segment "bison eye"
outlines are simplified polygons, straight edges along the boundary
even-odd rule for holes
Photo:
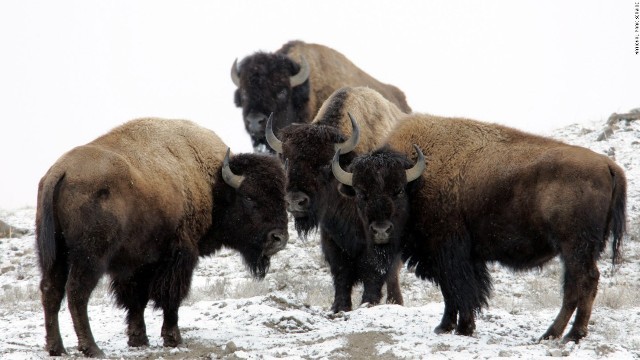
[[[405,191],[404,192],[404,188],[400,187],[401,188],[397,188],[394,192],[394,196],[397,197],[398,197],[403,195]]]
[[[359,200],[366,201],[368,197],[367,194],[367,193],[360,189],[355,189],[356,195],[356,196]]]
[[[250,196],[247,195],[243,196],[243,201],[245,205],[251,207],[255,206],[255,200]]]
[[[281,89],[277,94],[277,96],[278,100],[282,101],[287,100],[288,96],[288,90],[286,89]]]

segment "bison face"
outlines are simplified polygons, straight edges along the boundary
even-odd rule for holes
[[[297,124],[284,128],[280,134],[281,139],[275,138],[270,121],[267,130],[267,138],[271,147],[277,151],[281,159],[285,162],[287,170],[287,181],[286,192],[287,210],[294,216],[296,229],[303,236],[316,227],[323,212],[328,207],[336,207],[336,203],[330,203],[334,197],[337,184],[331,173],[331,160],[336,148],[341,148],[345,153],[350,153],[357,143],[359,135],[359,131],[355,119],[351,118],[353,129],[353,135],[346,141],[337,128],[330,126],[314,124]],[[347,163],[353,158],[352,154],[345,154],[341,160]]]
[[[301,65],[284,55],[280,54],[257,53],[244,59],[239,66],[234,62],[231,72],[232,79],[238,88],[235,93],[235,104],[242,109],[245,128],[251,137],[255,151],[271,150],[265,139],[265,128],[268,115],[274,113],[274,126],[276,130],[295,122],[308,122],[310,116],[306,105],[309,98],[309,67],[305,60],[302,60]]]
[[[417,147],[418,161],[414,166],[404,155],[387,150],[379,150],[371,154],[358,157],[351,164],[351,173],[344,171],[337,161],[338,151],[335,156],[332,165],[333,174],[340,183],[339,189],[342,194],[356,199],[357,209],[369,244],[380,246],[391,244],[397,246],[403,233],[405,225],[409,217],[409,211],[410,207],[408,194],[410,182],[420,177],[425,167],[424,157]]]
[[[284,248],[288,240],[287,214],[284,196],[285,174],[277,159],[271,156],[250,154],[241,154],[235,156],[229,161],[226,173],[223,165],[222,176],[224,181],[217,181],[214,190],[214,206],[212,230],[215,238],[219,239],[221,244],[239,251],[254,276],[261,279],[266,275],[270,262],[270,257]]]
[[[331,171],[330,164],[334,151],[333,144],[344,140],[335,128],[303,124],[286,127],[282,133],[283,145],[280,157],[286,163],[287,171],[286,197],[287,209],[294,217],[296,229],[300,234],[306,234],[317,226],[320,213],[323,207],[322,200],[326,198],[326,194],[335,183]]]

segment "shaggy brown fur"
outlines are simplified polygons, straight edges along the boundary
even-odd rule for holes
[[[311,124],[294,124],[282,130],[281,135],[283,153],[279,155],[288,163],[287,199],[289,210],[293,215],[298,233],[305,234],[316,228],[320,228],[323,253],[331,268],[335,290],[335,297],[332,310],[336,312],[352,310],[351,296],[352,288],[357,282],[364,282],[363,303],[376,304],[380,302],[382,285],[387,282],[387,302],[402,304],[402,297],[398,282],[398,275],[401,265],[399,257],[390,256],[388,252],[376,252],[366,246],[353,201],[340,196],[336,189],[337,183],[329,171],[335,143],[341,143],[351,136],[352,126],[347,111],[356,119],[360,130],[360,141],[354,152],[342,156],[342,160],[347,165],[355,154],[367,152],[380,145],[395,123],[404,115],[398,108],[375,91],[365,87],[347,88],[336,91],[324,104],[317,116]]]
[[[274,53],[266,53],[260,52],[243,59],[239,66],[239,87],[236,91],[235,99],[236,105],[243,108],[243,116],[247,130],[251,134],[254,147],[267,146],[263,136],[267,117],[273,112],[274,132],[292,123],[308,123],[315,117],[323,103],[336,90],[345,86],[365,86],[377,91],[385,98],[396,105],[402,111],[408,113],[412,110],[407,103],[403,92],[394,86],[382,83],[360,69],[342,54],[326,46],[298,41],[291,41]],[[291,89],[289,77],[299,72],[302,56],[309,63],[310,75],[307,81]],[[255,125],[254,121],[258,121],[262,125]]]
[[[383,97],[379,92],[367,87],[345,87],[338,90],[325,102],[312,122],[312,125],[323,126],[331,126],[337,128],[344,138],[349,138],[352,134],[352,125],[347,113],[351,113],[357,121],[360,132],[360,139],[354,151],[357,155],[369,152],[381,145],[382,141],[392,129],[398,120],[407,115],[394,104]]]
[[[560,338],[575,309],[577,313],[573,326],[563,340],[577,342],[587,334],[587,327],[597,289],[599,274],[596,262],[604,249],[609,235],[613,235],[613,259],[617,259],[625,227],[626,182],[623,170],[607,157],[583,148],[501,126],[463,119],[450,119],[424,115],[413,115],[398,125],[387,140],[388,147],[352,161],[353,192],[358,195],[358,210],[365,224],[382,217],[393,220],[395,241],[400,241],[409,266],[415,267],[417,276],[435,281],[441,288],[445,301],[445,314],[435,332],[448,332],[455,328],[458,334],[471,335],[475,328],[474,316],[487,301],[492,283],[485,263],[497,261],[516,270],[523,270],[542,266],[558,254],[565,266],[563,303],[557,318],[541,338]],[[421,148],[427,159],[427,168],[420,179],[407,185],[404,169],[412,165],[410,158],[415,159],[414,143]]]
[[[36,240],[42,276],[41,287],[46,329],[46,348],[51,356],[65,353],[58,326],[58,312],[66,290],[70,311],[78,339],[78,347],[87,356],[105,356],[93,339],[87,315],[87,305],[90,294],[104,273],[108,273],[112,279],[111,287],[118,304],[126,309],[130,347],[148,345],[143,311],[150,299],[165,313],[162,331],[165,346],[176,346],[182,341],[178,325],[178,307],[189,290],[193,270],[200,256],[209,255],[224,246],[239,250],[253,274],[263,278],[269,265],[269,258],[287,242],[287,218],[284,201],[284,174],[277,160],[267,156],[237,155],[231,159],[229,166],[234,173],[245,177],[237,189],[222,181],[221,168],[227,147],[216,134],[189,121],[154,119],[139,119],[127,123],[85,145],[73,149],[61,157],[40,180],[36,218]]]
[[[306,43],[301,41],[293,41],[286,44],[277,52],[285,54],[298,63],[303,56],[311,66],[310,83],[309,109],[312,116],[316,113],[327,98],[336,90],[341,87],[348,86],[354,87],[359,86],[364,86],[375,90],[405,113],[410,113],[411,109],[407,103],[404,93],[395,86],[383,83],[374,78],[351,62],[348,58],[339,52],[323,45]]]

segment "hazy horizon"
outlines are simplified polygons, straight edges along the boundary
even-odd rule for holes
[[[372,76],[402,88],[413,111],[449,116],[461,116],[502,124],[543,135],[568,124],[607,119],[612,112],[625,112],[640,106],[640,55],[635,54],[635,1],[628,1],[468,1],[347,2],[334,0],[308,3],[292,0],[262,1],[109,1],[8,1],[0,3],[0,38],[4,46],[0,69],[0,93],[4,135],[0,147],[5,159],[0,194],[0,209],[35,206],[38,180],[65,151],[88,142],[130,119],[149,116],[190,119],[217,132],[235,153],[252,151],[241,121],[241,112],[233,103],[234,86],[229,77],[232,62],[258,50],[274,51],[291,39],[323,44],[339,51]]]

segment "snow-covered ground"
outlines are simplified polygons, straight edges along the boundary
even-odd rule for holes
[[[124,312],[116,307],[106,291],[105,280],[94,293],[88,310],[96,342],[110,358],[186,358],[265,359],[376,358],[385,359],[406,358],[461,359],[566,357],[576,359],[640,359],[640,303],[636,300],[640,292],[640,160],[640,121],[622,122],[607,141],[595,141],[605,125],[604,121],[569,126],[555,131],[552,136],[569,143],[587,147],[612,157],[625,169],[628,180],[628,235],[624,238],[624,262],[612,271],[609,250],[599,263],[601,274],[599,290],[589,328],[590,334],[578,344],[562,344],[558,341],[537,341],[559,312],[562,266],[556,259],[540,270],[514,274],[498,265],[492,266],[494,289],[490,304],[478,317],[476,334],[472,337],[433,334],[433,329],[439,322],[444,307],[439,291],[433,284],[418,279],[406,270],[401,274],[405,306],[387,305],[359,308],[349,313],[333,315],[328,312],[333,295],[331,278],[319,248],[317,236],[302,241],[290,227],[291,240],[287,248],[273,258],[271,269],[264,282],[257,282],[251,279],[239,256],[230,250],[224,250],[212,257],[201,260],[196,272],[191,294],[180,309],[180,325],[185,346],[175,349],[163,348],[160,333],[162,314],[149,307],[146,316],[150,347],[141,349],[128,348],[125,332]],[[34,208],[0,210],[0,220],[32,231],[22,238],[0,238],[0,359],[45,359],[43,314],[38,290],[39,272],[34,251]],[[61,312],[61,333],[70,357],[81,357],[66,303]],[[354,294],[354,304],[359,303],[359,294]]]

